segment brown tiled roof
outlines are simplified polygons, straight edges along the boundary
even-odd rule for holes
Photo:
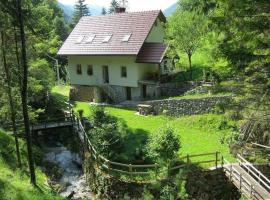
[[[100,16],[81,17],[81,19],[58,52],[58,55],[137,55],[153,26],[155,22],[158,17],[163,21],[167,20],[166,19],[161,11],[146,11],[140,12],[123,13]],[[92,43],[87,43],[85,42],[90,35],[96,35],[96,36]],[[107,44],[102,42],[106,36],[111,34],[113,35],[111,39]],[[130,38],[129,42],[122,42],[123,37],[128,34],[132,34]],[[76,44],[76,42],[80,36],[85,36],[84,40],[80,44]]]
[[[167,45],[160,43],[144,43],[144,44],[141,49],[137,57],[137,58],[136,62],[139,63],[158,63],[158,64],[162,62],[164,56],[167,48]]]

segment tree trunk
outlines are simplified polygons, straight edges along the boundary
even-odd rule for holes
[[[9,69],[7,65],[6,58],[6,53],[5,49],[6,47],[4,37],[4,33],[2,30],[1,34],[2,50],[3,62],[5,74],[7,82],[8,87],[7,88],[7,92],[9,101],[11,116],[12,127],[15,140],[16,152],[18,164],[18,166],[20,169],[22,168],[20,152],[19,144],[17,135],[16,118],[16,113],[14,109],[14,104],[12,96],[11,83],[11,78]]]
[[[28,86],[27,88],[28,82],[28,68],[26,50],[26,42],[25,37],[24,22],[22,13],[21,0],[17,0],[18,17],[19,23],[20,35],[21,41],[21,45],[22,65],[22,70],[23,74],[22,79],[22,86],[21,97],[22,101],[23,115],[25,128],[25,132],[27,144],[28,157],[30,176],[30,180],[33,185],[36,185],[36,179],[35,172],[33,155],[32,150],[32,139],[31,135],[29,118],[28,111],[28,106],[27,102],[28,94]]]
[[[15,23],[13,27],[14,33],[15,49],[16,58],[17,62],[18,78],[19,88],[20,86],[20,90],[21,92],[22,78],[22,74],[20,61],[19,50],[18,46],[18,42],[17,33],[16,26]]]
[[[193,73],[192,70],[192,54],[189,53],[188,56],[189,63],[190,77],[191,82],[192,80]]]

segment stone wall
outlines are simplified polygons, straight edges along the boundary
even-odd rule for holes
[[[160,84],[160,90],[161,96],[171,96],[169,97],[177,96],[181,95],[190,90],[198,86],[201,83],[195,83],[189,82],[191,83],[164,83]]]
[[[72,85],[72,87],[70,93],[70,100],[77,101],[95,102],[98,103],[102,101],[102,92],[100,88],[95,86],[86,86],[76,85]]]
[[[171,116],[176,116],[176,117],[188,115],[204,114],[212,112],[215,106],[220,103],[223,103],[230,100],[232,98],[229,96],[224,96],[220,97],[212,97],[193,99],[170,99],[162,100],[148,101],[143,104],[152,105],[154,114],[160,114],[165,113]]]

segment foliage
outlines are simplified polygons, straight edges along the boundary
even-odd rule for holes
[[[92,113],[91,119],[92,125],[95,127],[102,127],[103,124],[115,124],[117,123],[117,119],[107,114],[104,107],[100,106],[92,106],[91,109],[91,115]]]
[[[109,115],[105,113],[105,111],[103,107],[96,106],[92,108],[92,114],[91,121],[94,128],[93,130],[90,130],[90,134],[89,134],[92,139],[94,144],[98,151],[100,153],[105,156],[109,159],[112,158],[116,159],[114,158],[122,151],[120,151],[123,145],[122,134],[125,131],[115,117],[109,116]]]
[[[224,1],[216,0],[215,2],[216,6],[212,10],[212,22],[222,33],[223,37],[220,38],[219,45],[219,54],[228,59],[229,63],[233,66],[235,71],[240,78],[238,83],[242,85],[237,92],[242,99],[241,104],[235,103],[234,110],[239,110],[246,120],[246,121],[241,129],[245,140],[246,141],[257,139],[265,144],[269,144],[269,139],[270,135],[268,132],[269,115],[270,117],[269,109],[270,89],[270,76],[269,43],[269,36],[270,20],[268,12],[270,8],[270,2],[265,0],[252,1],[250,0],[242,0],[238,1],[228,0]],[[260,129],[256,128],[256,124],[259,124]],[[243,108],[243,101],[245,105]],[[252,127],[250,129],[246,127]]]
[[[107,13],[107,11],[105,7],[102,7],[102,12],[101,13],[102,15],[106,15]]]
[[[9,199],[16,200],[26,199],[45,200],[59,200],[64,199],[56,195],[44,184],[47,178],[39,168],[37,171],[37,176],[38,188],[33,187],[29,182],[29,174],[24,171],[27,167],[26,146],[24,141],[20,140],[20,145],[22,148],[22,153],[23,169],[22,171],[16,170],[16,159],[14,139],[4,131],[0,130],[0,169],[1,167],[0,174],[0,192],[1,200],[11,200]],[[37,153],[37,150],[33,151]]]
[[[160,129],[157,134],[153,135],[151,135],[149,142],[147,145],[147,152],[149,156],[155,158],[156,160],[160,159],[162,161],[166,163],[171,160],[177,157],[177,153],[181,146],[179,139],[175,134],[173,129],[167,125],[164,127],[160,128]]]
[[[112,0],[110,4],[110,6],[108,12],[111,14],[116,12],[116,8],[120,7],[119,6],[119,2],[116,0]]]
[[[91,14],[88,7],[85,2],[85,0],[78,0],[75,5],[73,17],[72,21],[72,25],[73,27],[78,23],[81,18],[81,17],[86,16],[90,16]]]
[[[180,50],[185,53],[188,57],[189,60],[190,76],[192,79],[192,62],[191,60],[192,56],[195,52],[200,46],[203,38],[206,34],[207,28],[207,19],[203,16],[205,15],[198,15],[198,13],[194,12],[189,12],[178,9],[170,18],[167,27],[166,31],[169,44],[178,50]]]

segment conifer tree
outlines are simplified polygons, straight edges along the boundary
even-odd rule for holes
[[[116,12],[116,8],[120,7],[119,6],[119,2],[115,0],[112,0],[110,4],[109,13],[111,14]]]
[[[73,26],[75,26],[79,21],[81,17],[86,16],[90,16],[91,14],[88,7],[85,2],[85,0],[78,0],[76,4],[75,5],[75,9],[74,7],[75,11],[73,16],[72,25]]]
[[[103,6],[101,14],[104,15],[108,14],[107,13],[105,6],[104,8]]]

